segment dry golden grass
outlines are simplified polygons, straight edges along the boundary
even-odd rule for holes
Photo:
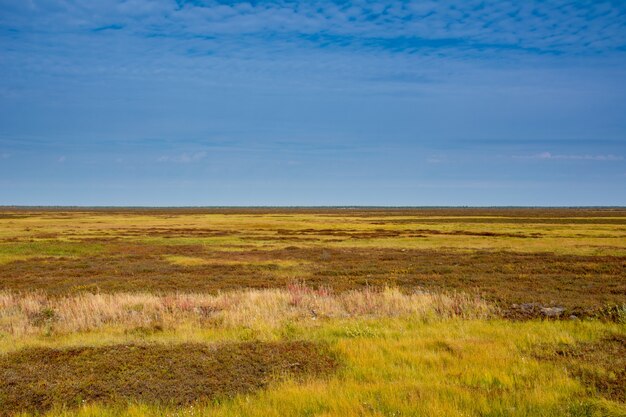
[[[245,290],[221,293],[216,295],[175,293],[167,295],[159,295],[136,293],[96,294],[87,293],[63,297],[50,297],[42,293],[0,293],[0,331],[13,336],[44,334],[63,334],[92,331],[111,326],[131,330],[152,330],[173,329],[189,323],[200,326],[229,328],[242,327],[253,328],[258,327],[277,328],[294,321],[307,322],[313,326],[317,320],[340,318],[371,318],[410,317],[423,320],[454,318],[489,318],[495,313],[494,308],[479,297],[458,293],[452,293],[447,295],[422,292],[407,294],[393,288],[356,290],[334,294],[324,289],[312,289],[300,284],[292,284],[287,289]]]

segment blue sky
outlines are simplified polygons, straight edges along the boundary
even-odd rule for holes
[[[332,1],[227,1],[105,0],[0,0],[0,204],[48,205],[626,205],[626,2],[620,1]]]

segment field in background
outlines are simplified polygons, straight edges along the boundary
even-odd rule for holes
[[[0,212],[0,410],[0,415],[11,415],[14,409],[58,415],[386,415],[482,415],[557,416],[626,415],[626,209],[168,209],[34,210],[6,208]],[[147,395],[175,386],[183,390],[175,396]],[[117,377],[98,379],[97,370],[108,369]],[[187,388],[180,376],[193,374],[195,383]],[[59,372],[54,357],[70,363]],[[205,363],[223,354],[229,360]]]
[[[410,292],[418,288],[439,291],[476,291],[512,315],[536,314],[542,307],[564,307],[571,314],[595,314],[609,305],[622,304],[626,299],[626,210],[538,209],[490,209],[368,210],[346,209],[325,210],[215,209],[46,211],[8,210],[0,211],[0,290],[19,291],[41,290],[49,294],[64,295],[87,291],[206,292],[244,288],[283,288],[294,280],[312,286],[342,291],[370,286],[397,287]]]

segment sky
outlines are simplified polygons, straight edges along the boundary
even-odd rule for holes
[[[509,206],[626,205],[626,1],[358,1],[64,0],[0,0],[0,205],[214,206],[243,205]]]

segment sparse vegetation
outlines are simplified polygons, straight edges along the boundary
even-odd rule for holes
[[[44,413],[50,416],[150,416],[173,415],[212,416],[453,415],[571,416],[626,415],[623,372],[626,294],[626,210],[575,209],[281,210],[277,209],[171,210],[6,210],[0,218],[0,415]]]

